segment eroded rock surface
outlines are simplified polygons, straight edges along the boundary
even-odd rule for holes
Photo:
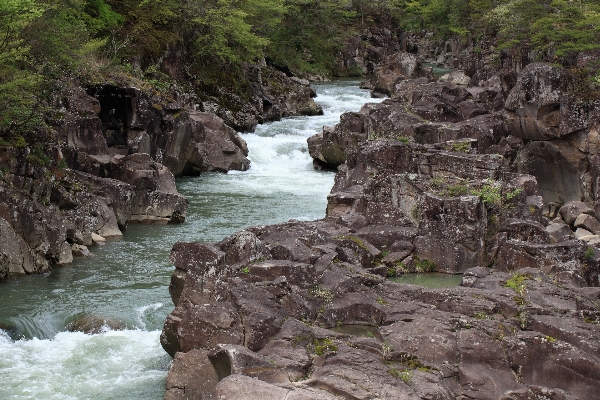
[[[181,382],[176,385],[168,385],[166,399],[185,398],[182,388],[200,398],[250,399],[263,398],[409,398],[468,398],[489,399],[508,398],[522,392],[566,393],[572,398],[593,398],[599,387],[600,356],[596,350],[600,337],[597,322],[599,291],[594,288],[580,288],[556,274],[546,275],[536,268],[506,272],[480,267],[465,271],[462,287],[435,290],[392,283],[377,275],[376,263],[364,267],[368,258],[381,259],[381,253],[366,241],[349,235],[350,228],[325,221],[294,223],[251,229],[271,253],[281,245],[278,239],[288,238],[286,247],[297,251],[289,260],[243,261],[232,265],[224,263],[208,268],[188,268],[182,293],[175,310],[166,321],[161,340],[167,351],[176,356],[167,382]],[[200,381],[185,378],[191,375],[210,376],[215,386],[196,388]],[[344,326],[364,326],[364,337],[344,333]],[[173,252],[174,260],[190,245],[182,245]]]
[[[597,282],[597,262],[581,241],[552,243],[541,216],[542,204],[534,177],[511,173],[498,155],[478,155],[397,141],[381,140],[358,146],[339,169],[324,220],[248,228],[216,244],[180,243],[174,246],[170,259],[177,268],[170,289],[176,308],[167,318],[160,340],[165,350],[176,357],[169,380],[186,379],[185,355],[204,351],[210,363],[198,361],[204,375],[216,371],[219,383],[201,393],[219,398],[378,398],[451,399],[458,398],[499,399],[530,392],[567,393],[574,398],[585,399],[600,388],[600,382],[592,373],[584,383],[577,379],[588,368],[600,370],[600,355],[588,351],[600,338],[596,327],[598,290],[582,287]],[[463,286],[438,290],[392,283],[385,277],[409,271],[437,270],[464,273]],[[166,398],[181,398],[181,385],[168,389]],[[364,335],[349,334],[356,325],[362,326]],[[557,360],[571,360],[566,370]],[[560,327],[577,326],[568,333]],[[565,374],[557,382],[556,373]]]
[[[176,356],[170,378],[186,380],[182,368],[187,354],[205,354],[199,364],[203,374],[217,373],[218,383],[201,393],[214,398],[437,399],[593,398],[600,390],[600,365],[598,321],[599,224],[597,217],[595,171],[587,166],[593,165],[595,114],[588,109],[585,122],[563,111],[580,104],[553,74],[552,66],[531,66],[508,88],[505,76],[471,79],[481,86],[465,88],[469,69],[447,81],[433,82],[428,78],[380,80],[393,97],[377,105],[366,104],[360,112],[344,114],[339,125],[309,139],[309,149],[318,166],[338,169],[334,186],[328,198],[327,217],[319,221],[252,227],[214,244],[178,243],[172,249],[171,260],[176,268],[169,290],[177,307],[167,318],[160,340],[167,352]],[[460,288],[434,289],[393,283],[385,277],[412,271],[434,270],[464,274]],[[536,148],[556,146],[568,163],[555,165],[565,174],[585,171],[580,180],[550,188],[549,179],[540,176],[544,162],[525,164],[527,154],[538,155]],[[181,398],[180,385],[167,391],[167,398]],[[384,66],[382,71],[400,71],[400,66]],[[537,137],[524,133],[531,126]],[[561,141],[578,144],[569,149]],[[502,112],[508,95],[507,111]]]
[[[1,232],[5,237],[0,277],[5,278],[14,275],[45,272],[54,264],[60,265],[72,262],[74,253],[81,256],[90,255],[87,247],[111,237],[119,237],[129,222],[157,223],[181,222],[185,217],[188,202],[176,190],[173,176],[169,170],[154,161],[146,154],[108,156],[97,175],[66,169],[49,170],[33,163],[27,149],[4,149],[0,156],[3,160],[10,159],[8,171],[0,176],[0,206]]]

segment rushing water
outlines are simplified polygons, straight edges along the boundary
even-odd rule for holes
[[[45,276],[25,276],[0,284],[0,323],[15,327],[9,336],[0,330],[0,399],[161,399],[164,393],[164,383],[170,360],[159,344],[160,329],[166,316],[173,308],[167,288],[173,268],[168,261],[168,253],[175,241],[217,241],[246,226],[279,223],[290,219],[309,220],[324,217],[327,195],[333,183],[334,173],[314,171],[305,140],[326,125],[336,124],[342,112],[359,109],[370,98],[368,92],[357,88],[357,82],[339,82],[315,85],[318,95],[317,102],[324,107],[325,116],[293,118],[259,126],[254,133],[245,135],[252,163],[250,171],[225,174],[211,174],[178,180],[178,190],[190,200],[186,223],[177,225],[159,226],[133,225],[128,228],[123,238],[92,249],[95,257],[76,261],[73,265],[56,269]],[[119,320],[127,329],[91,335],[67,331],[66,326],[80,315],[91,315]]]

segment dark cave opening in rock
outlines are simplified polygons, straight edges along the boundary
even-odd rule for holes
[[[102,124],[102,131],[107,142],[108,147],[114,147],[127,146],[127,132],[130,127],[133,114],[133,109],[135,93],[130,89],[117,87],[109,85],[88,89],[88,93],[99,100],[101,108],[99,116]]]

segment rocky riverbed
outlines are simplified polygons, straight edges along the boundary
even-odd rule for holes
[[[14,146],[0,146],[0,238],[0,280],[19,275],[46,272],[54,266],[72,263],[73,257],[90,255],[88,246],[104,242],[106,238],[119,237],[129,223],[165,224],[183,222],[187,207],[186,199],[177,192],[174,177],[211,172],[244,171],[250,167],[246,142],[232,127],[250,131],[260,122],[296,115],[319,115],[324,111],[312,100],[316,94],[305,79],[291,78],[272,67],[264,65],[254,67],[253,73],[260,84],[249,98],[236,100],[239,104],[228,112],[219,105],[216,98],[203,101],[175,86],[165,93],[143,91],[124,82],[90,87],[68,80],[63,81],[60,95],[52,99],[55,118],[47,122],[49,129],[38,133],[31,145],[24,141]]]
[[[200,398],[252,399],[265,398],[308,399],[327,398],[502,399],[593,399],[600,390],[598,263],[596,198],[598,177],[595,167],[598,119],[596,102],[577,93],[576,78],[548,64],[529,64],[511,86],[501,74],[470,88],[468,75],[459,72],[434,80],[416,58],[403,56],[390,61],[390,67],[378,68],[369,84],[375,91],[384,88],[391,99],[342,116],[341,123],[308,140],[317,167],[338,169],[324,220],[250,227],[214,244],[177,243],[170,255],[176,269],[169,289],[176,307],[165,322],[160,343],[175,358],[167,380],[167,399]],[[436,289],[394,283],[385,278],[407,272],[433,270],[463,274],[461,287]],[[365,335],[357,334],[356,325],[364,326]]]
[[[396,46],[349,44],[341,56],[345,65],[371,74],[361,87],[371,89],[373,97],[389,96],[386,100],[343,115],[340,122],[307,139],[315,168],[337,170],[324,220],[249,227],[215,243],[175,243],[170,255],[175,268],[169,289],[175,308],[165,321],[160,342],[174,359],[166,383],[166,399],[203,398],[243,399],[266,398],[307,399],[327,398],[516,399],[588,399],[600,392],[600,357],[598,353],[600,228],[599,99],[596,87],[576,72],[525,58],[505,57],[492,67],[489,47],[476,61],[462,54],[460,43],[447,43],[443,52],[426,48],[426,40],[403,36]],[[226,92],[200,98],[175,90],[166,97],[125,85],[82,86],[66,80],[62,98],[51,99],[58,111],[45,140],[49,148],[20,141],[0,148],[0,278],[43,272],[89,254],[88,246],[121,234],[129,222],[162,224],[184,221],[188,202],[175,188],[175,176],[249,169],[248,144],[235,130],[250,130],[259,122],[294,115],[321,114],[308,83],[264,63],[245,70],[258,83],[248,99]],[[462,274],[461,287],[435,289],[396,283],[387,278],[407,272]],[[437,79],[419,57],[461,68]],[[387,34],[371,36],[374,45]]]
[[[158,399],[164,396],[165,379],[171,358],[160,346],[159,337],[166,315],[174,308],[167,289],[172,269],[167,257],[172,246],[177,240],[216,241],[254,223],[271,224],[293,219],[312,220],[324,217],[328,192],[333,184],[334,173],[313,170],[305,139],[326,125],[337,123],[341,112],[359,109],[369,98],[368,92],[357,87],[358,81],[337,81],[313,85],[325,115],[290,118],[258,126],[254,133],[242,135],[248,145],[251,168],[244,172],[211,173],[177,179],[177,189],[189,202],[185,221],[179,224],[157,225],[141,224],[129,225],[121,238],[108,239],[104,246],[91,246],[93,257],[75,259],[73,264],[54,268],[47,275],[14,277],[0,284],[0,329],[7,329],[9,336],[0,331],[1,378],[0,397],[34,398]],[[66,329],[92,331],[100,329],[101,333],[84,334]],[[110,322],[113,327],[125,330],[107,330]]]

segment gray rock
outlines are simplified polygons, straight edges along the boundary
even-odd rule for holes
[[[67,327],[68,331],[73,332],[82,332],[88,334],[95,334],[103,332],[107,330],[122,330],[126,328],[125,324],[121,321],[115,318],[109,317],[104,317],[92,314],[86,314],[78,317],[68,324]]]
[[[284,399],[286,399],[291,389],[282,388],[257,379],[241,375],[231,375],[220,381],[215,390],[216,395],[218,399],[231,400],[235,399],[244,400]]]
[[[73,254],[71,245],[67,242],[66,241],[62,243],[61,249],[57,262],[58,265],[70,264],[73,260]]]
[[[102,236],[98,234],[94,233],[91,234],[93,242],[97,244],[104,244],[106,241],[106,239]]]
[[[10,276],[15,275],[20,275],[38,272],[38,268],[35,263],[33,255],[31,250],[25,241],[19,236],[5,219],[0,218],[0,280],[6,279]]]
[[[589,127],[589,117],[585,109],[584,102],[568,95],[568,86],[572,78],[564,69],[544,63],[533,63],[526,66],[520,74],[516,84],[511,91],[506,101],[505,106],[507,110],[509,128],[513,135],[521,138],[535,140],[544,140],[561,138]]]
[[[247,158],[248,150],[245,141],[230,127],[225,124],[223,120],[214,114],[195,111],[186,111],[173,121],[173,133],[169,138],[164,157],[164,165],[171,170],[175,176],[195,174],[209,171],[226,172],[230,170],[247,170],[250,164]]]
[[[456,70],[457,71],[453,71],[450,73],[446,74],[439,78],[439,80],[446,81],[450,82],[456,85],[464,86],[468,86],[470,82],[471,78],[464,73],[464,71]]]
[[[196,349],[185,353],[176,353],[165,385],[166,387],[165,400],[177,400],[198,399],[207,400],[216,399],[215,394],[215,388],[219,380],[214,368],[207,356],[208,351]]]
[[[88,248],[84,245],[77,244],[73,244],[71,248],[72,249],[72,253],[74,257],[87,257],[91,256],[91,253],[90,253]]]
[[[578,201],[571,201],[560,208],[559,212],[565,223],[572,226],[575,222],[577,218],[582,214],[594,215],[594,210],[585,203]]]
[[[580,214],[576,219],[574,223],[574,228],[582,228],[587,230],[595,234],[600,233],[600,223],[593,216],[586,214]]]
[[[577,228],[577,229],[574,234],[575,238],[579,239],[585,236],[588,236],[593,235],[592,232],[589,231],[583,228]]]
[[[565,241],[570,240],[573,236],[573,232],[567,224],[557,222],[553,222],[545,228],[546,232],[550,235],[550,239],[552,243],[556,243]]]

